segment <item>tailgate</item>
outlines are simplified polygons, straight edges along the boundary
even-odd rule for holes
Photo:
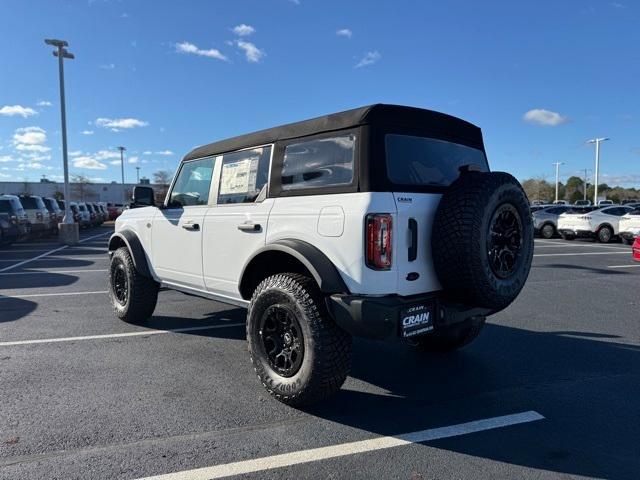
[[[393,192],[397,213],[394,229],[394,261],[398,276],[397,287],[397,294],[405,296],[440,290],[441,288],[434,269],[431,250],[431,238],[433,219],[442,194],[410,193]]]

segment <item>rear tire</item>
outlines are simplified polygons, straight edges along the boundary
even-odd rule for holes
[[[156,307],[159,285],[153,279],[140,275],[135,266],[129,250],[125,247],[121,247],[114,252],[110,260],[108,286],[109,296],[116,316],[122,320],[131,323],[143,323],[151,317]]]
[[[633,239],[622,238],[622,243],[629,246],[633,245],[634,241]]]
[[[575,240],[575,236],[563,234],[561,234],[561,238],[564,240],[568,241],[572,241]]]
[[[541,228],[540,233],[542,238],[546,239],[550,239],[554,237],[556,233],[554,225],[549,223],[550,224],[546,224]]]
[[[606,226],[602,226],[598,231],[597,234],[597,238],[598,242],[603,243],[610,243],[613,237],[613,232],[611,228]]]
[[[291,273],[283,273],[266,278],[255,290],[248,310],[246,327],[249,352],[256,373],[269,394],[287,405],[308,405],[328,397],[340,389],[350,371],[352,342],[351,336],[335,324],[329,315],[322,295],[314,281],[302,275]]]
[[[485,322],[485,317],[480,317],[467,320],[459,324],[439,329],[430,334],[419,337],[409,344],[420,350],[431,353],[446,353],[463,347],[467,345],[477,338],[484,326]]]

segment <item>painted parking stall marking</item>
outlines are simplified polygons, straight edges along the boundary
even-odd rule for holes
[[[542,420],[546,418],[534,410],[525,412],[484,419],[455,425],[407,433],[396,436],[387,436],[282,454],[178,472],[141,478],[137,480],[208,480],[246,474],[351,455],[364,453],[459,436],[521,424]]]

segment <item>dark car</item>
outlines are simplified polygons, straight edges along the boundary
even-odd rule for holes
[[[43,197],[43,201],[49,213],[49,215],[53,225],[52,227],[55,231],[58,227],[58,223],[62,222],[64,216],[64,212],[61,208],[57,200],[53,198],[47,197]]]
[[[19,229],[17,223],[11,221],[11,215],[7,213],[0,213],[0,245],[5,246],[10,245],[14,242],[19,238]]]
[[[31,224],[28,219],[27,215],[22,206],[17,196],[11,195],[2,195],[0,198],[0,213],[7,214],[8,221],[11,225],[15,226],[18,232],[18,237],[23,237],[28,235],[31,231]]]

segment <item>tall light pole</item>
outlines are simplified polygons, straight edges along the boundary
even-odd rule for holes
[[[45,44],[56,47],[52,54],[58,58],[59,72],[60,105],[61,109],[61,121],[64,181],[65,214],[62,222],[65,226],[60,229],[60,241],[68,244],[77,243],[79,238],[78,228],[74,221],[70,207],[68,163],[66,121],[66,112],[64,82],[64,59],[75,59],[74,55],[67,50],[68,42],[56,39],[45,39]]]
[[[559,199],[559,166],[564,164],[564,162],[556,162],[552,164],[555,165],[555,201],[556,203]]]
[[[125,187],[124,166],[124,152],[126,148],[122,146],[117,147],[120,152],[121,164],[122,188],[122,204],[124,208],[125,202]]]
[[[137,182],[135,183],[139,184],[140,182],[140,169],[141,167],[139,166],[134,167],[136,168],[137,174]]]
[[[594,205],[597,205],[598,199],[598,193],[599,171],[600,144],[600,143],[604,141],[611,140],[608,138],[597,138],[586,141],[587,143],[596,145],[595,158],[594,186]]]

